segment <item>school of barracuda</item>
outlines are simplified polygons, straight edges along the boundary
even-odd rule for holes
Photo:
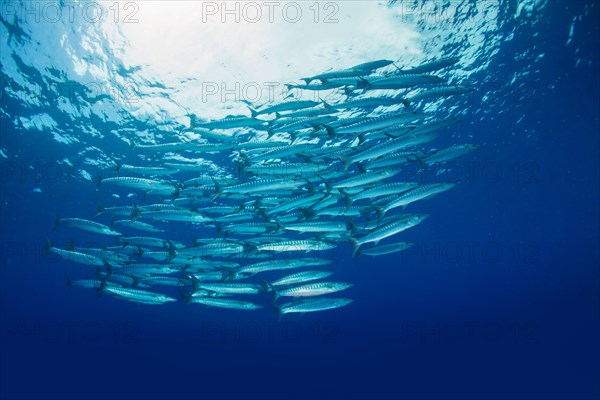
[[[416,162],[421,168],[457,158],[478,148],[474,144],[458,144],[431,152],[422,149],[460,119],[449,115],[441,120],[414,110],[415,103],[468,93],[472,87],[448,85],[442,77],[431,74],[454,65],[459,59],[444,57],[404,71],[388,60],[379,60],[302,79],[305,84],[288,84],[288,90],[320,91],[333,90],[345,93],[345,100],[334,102],[288,99],[259,107],[247,103],[251,116],[231,116],[210,122],[190,115],[191,123],[180,140],[157,144],[133,144],[132,151],[141,159],[152,160],[153,165],[116,164],[116,171],[98,179],[98,190],[107,191],[123,188],[141,192],[145,204],[100,205],[96,216],[111,215],[111,226],[83,218],[57,218],[56,228],[88,231],[106,239],[106,246],[56,246],[49,241],[47,250],[73,262],[91,266],[87,279],[70,279],[68,283],[132,302],[157,305],[179,300],[214,307],[249,311],[273,306],[279,315],[330,310],[348,305],[352,300],[338,295],[354,284],[335,280],[335,269],[341,268],[327,252],[343,243],[351,244],[354,256],[377,256],[404,251],[412,245],[400,233],[425,221],[427,214],[403,212],[407,206],[453,188],[454,183],[420,183],[395,179],[403,165]],[[229,165],[207,170],[207,158],[229,156]],[[172,238],[188,234],[190,240],[187,244]]]

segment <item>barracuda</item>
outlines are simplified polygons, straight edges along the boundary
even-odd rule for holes
[[[285,230],[294,231],[304,233],[308,232],[309,233],[328,233],[326,232],[333,233],[337,232],[339,233],[346,232],[347,228],[346,223],[340,222],[336,222],[333,221],[329,222],[313,222],[299,223],[286,225],[282,228]]]
[[[105,286],[102,290],[109,293],[121,298],[128,300],[145,304],[164,304],[164,303],[176,301],[176,299],[165,295],[152,292],[144,290],[127,288],[123,288],[111,286]]]
[[[416,182],[395,182],[373,187],[375,188],[368,189],[350,197],[351,203],[358,200],[375,198],[376,197],[385,196],[405,192],[418,186],[419,184]]]
[[[435,138],[431,133],[417,135],[416,133],[411,132],[409,133],[394,139],[380,143],[349,157],[338,155],[336,156],[343,163],[346,170],[354,163],[362,161],[369,160],[393,153],[404,148],[417,144],[426,142]]]
[[[87,231],[104,235],[115,236],[121,236],[121,233],[113,230],[109,227],[105,225],[92,221],[84,219],[78,218],[68,218],[58,219],[58,217],[55,223],[55,227],[61,226],[65,226],[79,229]]]
[[[360,246],[372,242],[376,244],[381,240],[394,235],[419,224],[428,217],[427,215],[421,214],[417,214],[404,219],[384,225],[374,230],[370,233],[358,239],[350,238],[353,249],[353,256],[358,253]]]
[[[109,184],[124,187],[146,191],[155,190],[163,190],[171,192],[175,192],[177,188],[171,184],[161,181],[151,179],[135,177],[120,177],[104,178],[100,177],[98,181],[98,185],[105,184],[103,185]]]
[[[342,135],[347,134],[358,134],[373,131],[408,122],[416,120],[421,117],[419,114],[411,113],[399,113],[395,114],[385,114],[381,116],[369,118],[340,128],[332,128],[336,134]]]
[[[309,240],[286,240],[273,243],[269,243],[256,246],[256,251],[284,252],[304,251],[304,252],[328,250],[334,248],[334,245],[323,241]]]
[[[237,300],[231,299],[213,298],[207,297],[194,297],[189,302],[202,304],[211,307],[232,309],[243,310],[255,310],[263,308],[263,306],[259,304],[248,301]]]
[[[372,183],[378,182],[392,177],[400,171],[394,170],[387,170],[385,171],[376,171],[368,172],[354,176],[332,185],[333,188],[338,189],[351,188],[359,186],[363,186]]]
[[[118,220],[114,221],[114,225],[148,232],[153,232],[157,233],[160,232],[164,232],[164,230],[156,227],[150,224],[139,221],[133,220]]]
[[[317,282],[289,288],[281,290],[277,290],[275,298],[283,296],[296,297],[301,297],[316,296],[333,293],[345,290],[353,286],[353,284],[344,282]]]
[[[359,250],[356,255],[362,255],[360,254],[368,255],[373,257],[390,254],[403,251],[413,246],[413,243],[401,242],[385,245],[372,247],[367,249]]]
[[[300,313],[315,312],[339,308],[352,303],[353,299],[341,298],[319,298],[315,299],[304,299],[275,306],[280,315],[291,313]]]
[[[330,271],[309,270],[293,274],[283,277],[271,282],[270,284],[272,287],[277,286],[284,286],[302,283],[325,278],[330,276],[334,273]]]
[[[468,144],[463,145],[457,145],[446,148],[438,151],[425,157],[424,160],[425,163],[430,164],[439,163],[454,159],[469,153],[477,149],[478,145]]]
[[[386,77],[363,79],[362,84],[360,87],[368,90],[383,89],[403,89],[415,86],[429,84],[439,84],[447,82],[442,78],[432,75],[416,74],[403,74],[399,75],[395,75]]]
[[[423,185],[402,194],[385,206],[383,208],[384,213],[398,207],[402,207],[404,208],[411,203],[420,200],[429,198],[437,194],[449,190],[456,185],[452,183],[440,183],[438,184],[433,184]]]
[[[257,110],[249,108],[251,112],[253,117],[263,114],[267,114],[280,112],[287,111],[292,111],[312,107],[318,105],[319,103],[315,101],[305,100],[299,100],[297,101],[288,101],[270,106]]]
[[[319,266],[331,264],[333,262],[329,259],[309,258],[303,259],[288,259],[272,260],[250,264],[240,267],[235,271],[236,275],[251,275],[264,272],[291,269],[308,266]]]

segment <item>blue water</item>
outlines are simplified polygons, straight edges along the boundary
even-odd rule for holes
[[[108,204],[128,204],[127,190],[119,200],[96,188],[94,177],[114,159],[135,161],[127,142],[160,130],[164,136],[155,140],[165,143],[186,109],[209,117],[226,115],[236,103],[214,101],[200,104],[184,91],[196,80],[220,80],[224,70],[246,83],[263,73],[239,62],[253,52],[227,42],[206,41],[215,54],[188,54],[175,66],[202,57],[216,60],[190,81],[121,58],[127,45],[78,17],[73,23],[38,21],[3,7],[1,23],[1,140],[0,398],[190,398],[225,399],[334,398],[347,399],[444,398],[595,399],[600,397],[599,298],[599,109],[599,7],[592,2],[502,2],[499,16],[482,21],[467,15],[446,26],[391,18],[369,32],[362,42],[352,42],[336,53],[318,24],[309,44],[299,36],[283,37],[281,47],[261,42],[266,48],[299,48],[293,60],[277,59],[277,54],[245,60],[261,67],[272,64],[273,81],[284,81],[330,68],[340,68],[378,58],[406,59],[409,65],[443,54],[464,57],[453,79],[477,86],[474,95],[438,106],[462,114],[463,121],[435,147],[460,143],[480,143],[480,149],[453,165],[460,181],[455,189],[410,207],[409,212],[426,212],[431,216],[406,237],[416,245],[408,252],[375,258],[352,258],[350,246],[342,245],[335,253],[336,278],[356,284],[347,294],[354,302],[346,307],[328,312],[286,316],[279,323],[271,309],[248,313],[175,303],[161,306],[139,305],[65,286],[66,276],[79,276],[82,267],[43,253],[47,240],[95,239],[52,230],[56,215],[92,217],[100,200]],[[64,89],[95,82],[108,83],[122,96],[126,81],[135,82],[140,102],[127,105],[112,92],[99,101],[93,95],[64,95]],[[378,43],[377,29],[411,29],[415,34],[412,52],[382,34]],[[396,13],[407,3],[373,5],[376,16]],[[340,2],[340,28],[360,17],[343,10],[349,2]],[[174,239],[189,240],[189,230],[174,231]],[[104,80],[93,73],[93,66],[108,72]],[[35,3],[9,3],[18,8]],[[193,235],[210,237],[211,233],[200,231]],[[83,62],[85,73],[74,73]],[[284,24],[272,29],[293,30]]]

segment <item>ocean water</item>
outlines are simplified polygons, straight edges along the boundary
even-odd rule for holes
[[[303,399],[415,399],[596,399],[600,396],[599,299],[599,6],[593,1],[529,1],[488,2],[444,1],[358,1],[281,3],[275,7],[263,2],[103,2],[3,1],[0,16],[0,176],[0,398]],[[178,163],[189,153],[140,153],[134,145],[180,141],[190,113],[209,120],[249,113],[242,99],[258,104],[283,100],[284,84],[328,70],[338,70],[377,59],[390,59],[403,69],[442,57],[459,57],[457,65],[434,73],[453,83],[475,87],[472,93],[419,104],[415,111],[461,118],[424,150],[466,143],[479,144],[478,150],[442,166],[402,172],[432,182],[455,182],[453,190],[410,205],[405,212],[428,213],[427,221],[398,235],[415,245],[405,252],[376,257],[354,256],[347,242],[322,255],[334,259],[335,279],[355,284],[340,296],[354,299],[350,305],[334,310],[277,317],[267,295],[262,296],[266,308],[252,312],[205,307],[180,301],[158,306],[132,303],[66,284],[67,280],[94,276],[95,268],[70,262],[44,251],[48,240],[60,246],[72,241],[89,246],[104,246],[113,242],[88,232],[53,227],[57,216],[92,218],[100,202],[107,206],[149,203],[140,191],[97,187],[97,176],[114,176],[114,162],[155,166],[167,158]],[[171,239],[189,244],[193,238],[215,238],[214,228],[173,222],[162,224]],[[230,157],[219,153],[206,156],[208,168],[233,168]],[[340,93],[318,93],[332,104],[345,98]],[[313,100],[313,93],[295,91],[295,96]],[[109,225],[112,219],[104,214],[95,220]]]

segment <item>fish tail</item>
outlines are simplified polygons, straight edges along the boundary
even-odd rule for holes
[[[100,174],[99,174],[97,178],[97,187],[99,187],[102,182],[103,178]]]
[[[59,215],[56,215],[55,222],[53,228],[53,230],[57,229],[57,226],[58,228],[60,222],[60,218]]]
[[[311,84],[309,83],[312,82],[313,79],[311,78],[300,78],[300,80],[304,81],[306,84],[307,85]]]

